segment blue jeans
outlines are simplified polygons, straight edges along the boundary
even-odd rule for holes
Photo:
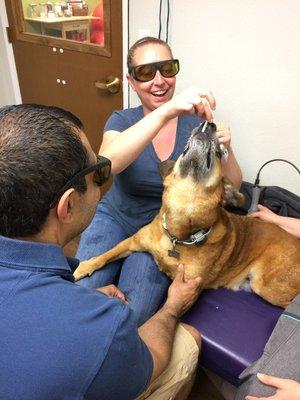
[[[139,326],[149,319],[159,308],[165,300],[170,283],[170,279],[158,269],[151,255],[148,253],[137,252],[139,253],[133,253],[125,259],[118,260],[110,263],[100,270],[93,273],[91,277],[85,278],[77,283],[90,288],[97,288],[114,283],[125,295],[129,305],[135,314],[136,320]],[[89,226],[82,234],[76,257],[82,261],[103,253],[128,237],[125,231],[109,212],[105,206],[99,203],[94,218]]]

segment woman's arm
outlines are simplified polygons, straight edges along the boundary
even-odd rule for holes
[[[242,173],[238,163],[236,159],[232,148],[230,144],[231,142],[231,136],[230,129],[228,125],[224,123],[217,123],[217,131],[216,133],[219,144],[223,144],[227,149],[228,153],[228,157],[222,159],[222,171],[223,175],[227,177],[236,188],[239,189],[241,185],[242,181]]]
[[[221,161],[223,175],[227,177],[232,182],[233,186],[239,189],[241,185],[242,181],[242,173],[239,165],[236,159],[233,151],[231,147],[229,147],[228,150],[228,158]]]
[[[195,114],[209,121],[212,121],[212,114],[211,109],[215,109],[215,100],[213,96],[210,92],[201,90],[195,88],[191,88],[183,92],[147,115],[138,122],[124,131],[123,132],[111,131],[106,132],[103,136],[103,141],[99,153],[112,161],[112,173],[118,173],[122,171],[135,160],[144,149],[153,139],[162,127],[170,120],[181,114]]]

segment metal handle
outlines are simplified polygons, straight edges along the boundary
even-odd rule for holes
[[[95,82],[95,85],[97,89],[108,91],[111,93],[115,93],[119,92],[121,84],[121,82],[119,78],[118,77],[108,76],[106,80],[106,83],[99,82]]]

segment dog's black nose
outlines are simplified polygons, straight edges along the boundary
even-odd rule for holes
[[[209,138],[211,138],[215,133],[217,129],[216,125],[214,123],[210,123],[206,121],[205,121],[201,123],[197,130],[197,134],[200,134],[205,135]]]

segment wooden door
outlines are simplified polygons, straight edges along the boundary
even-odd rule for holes
[[[88,137],[95,152],[98,151],[102,138],[102,129],[106,120],[113,110],[122,108],[123,103],[122,84],[122,0],[103,0],[104,40],[104,45],[102,46],[38,34],[26,30],[26,12],[23,8],[24,3],[20,0],[6,0],[6,5],[10,28],[10,35],[13,46],[21,93],[23,103],[35,103],[58,106],[69,110],[81,119]],[[117,93],[112,93],[108,90],[97,88],[102,84],[108,82],[109,76],[120,79],[120,88]]]

